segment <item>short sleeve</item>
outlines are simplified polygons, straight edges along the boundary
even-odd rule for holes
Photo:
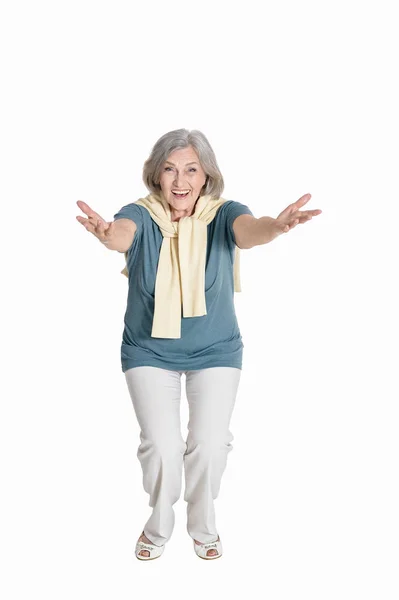
[[[225,213],[226,223],[226,229],[228,237],[230,241],[233,245],[236,245],[236,242],[233,227],[234,220],[239,216],[244,214],[248,214],[254,216],[252,212],[248,206],[236,201],[229,201],[225,208],[226,214]]]
[[[139,205],[134,203],[130,203],[122,207],[114,216],[114,220],[120,219],[122,218],[126,218],[130,219],[135,222],[137,228],[135,236],[137,239],[141,234],[143,226],[143,218],[142,209]]]

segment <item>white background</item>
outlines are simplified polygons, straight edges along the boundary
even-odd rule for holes
[[[183,2],[69,2],[5,2],[1,11],[1,144],[2,280],[1,519],[1,597],[10,600],[18,598],[124,600],[143,594],[193,598],[259,596],[275,600],[398,599],[398,345],[397,292],[398,158],[397,26],[393,2]],[[182,495],[175,507],[176,527],[161,559],[145,564],[134,557],[134,545],[150,513],[138,458],[139,430],[120,364],[120,347],[127,294],[123,255],[107,250],[76,219],[79,198],[108,220],[124,205],[148,193],[141,180],[142,166],[156,140],[167,131],[183,127],[203,131],[212,145],[225,180],[223,197],[248,204],[255,216],[276,215],[306,192],[313,196],[305,208],[320,208],[323,213],[267,245],[240,252],[242,292],[234,296],[244,347],[243,371],[231,425],[234,441],[215,509],[225,555],[218,561],[198,559],[186,530],[186,504]],[[182,377],[182,434],[186,433],[188,410]]]

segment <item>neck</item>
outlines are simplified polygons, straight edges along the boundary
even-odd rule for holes
[[[173,222],[178,221],[182,218],[187,216],[191,216],[195,212],[196,204],[198,200],[199,199],[197,199],[194,205],[191,209],[181,210],[177,210],[170,206],[171,214],[171,221]]]
[[[187,216],[191,216],[193,214],[194,210],[193,208],[191,211],[192,212],[184,211],[174,211],[172,208],[171,211],[171,222],[178,221],[182,218]]]

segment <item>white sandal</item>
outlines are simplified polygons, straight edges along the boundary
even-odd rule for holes
[[[140,560],[151,560],[160,557],[164,551],[165,545],[157,546],[152,544],[148,544],[142,541],[138,540],[136,544],[135,553],[136,557]],[[140,555],[139,553],[144,550],[149,551],[149,556]],[[143,532],[139,537],[145,533]]]
[[[194,548],[196,553],[199,557],[207,560],[214,559],[221,557],[223,552],[221,541],[218,535],[218,539],[214,542],[206,544],[202,544],[198,545],[193,539],[194,544]],[[207,551],[212,548],[212,549],[216,549],[217,553],[212,555],[207,555]]]

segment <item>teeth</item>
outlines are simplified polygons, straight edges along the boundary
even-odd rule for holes
[[[180,192],[182,191],[176,192],[178,191],[172,191],[174,194],[179,195],[184,195],[188,193],[190,191],[186,190],[188,191]]]

